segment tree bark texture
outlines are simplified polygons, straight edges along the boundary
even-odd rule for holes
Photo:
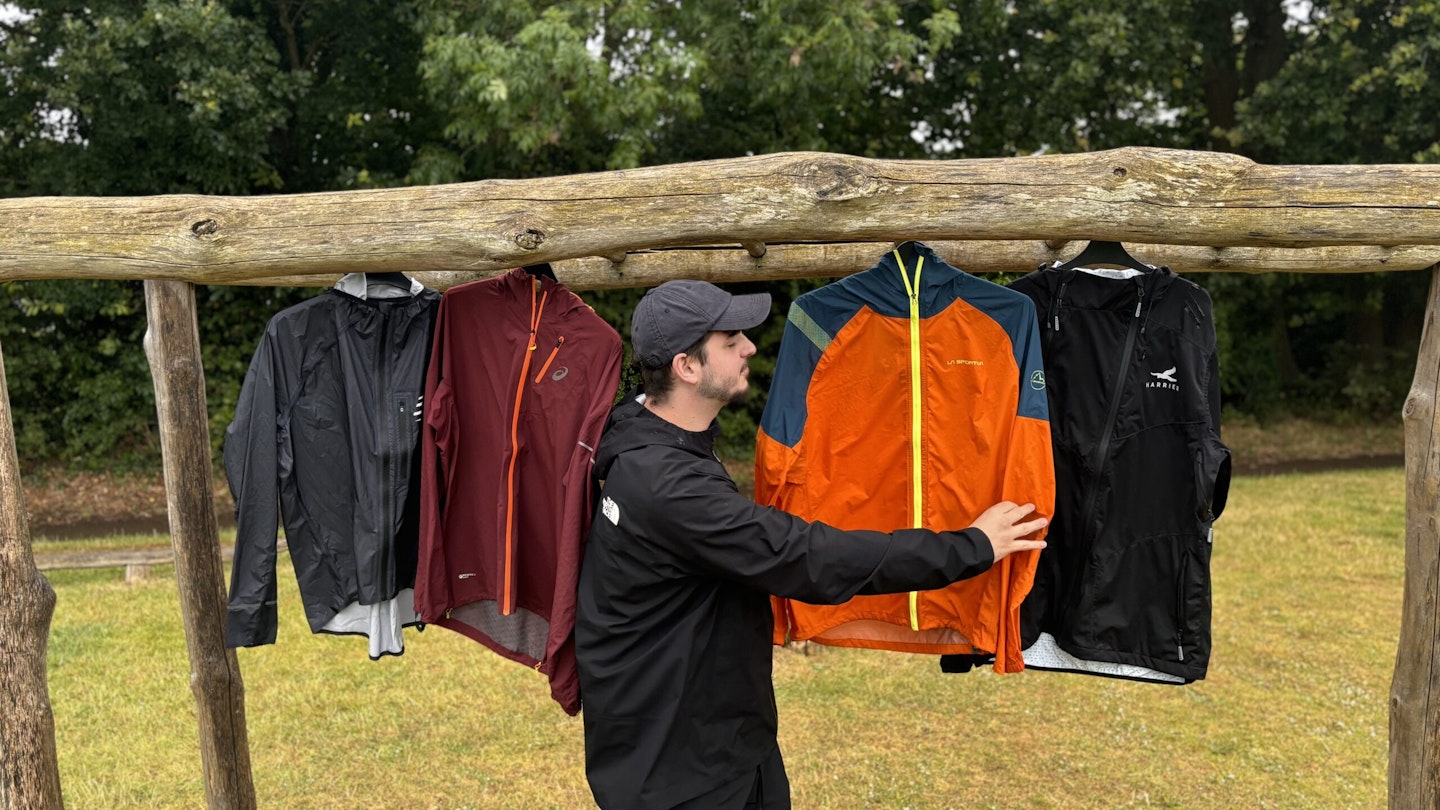
[[[1437,606],[1437,585],[1440,581],[1440,448],[1440,412],[1435,408],[1440,387],[1440,273],[1437,266],[1430,290],[1424,329],[1413,385],[1404,407],[1407,477],[1405,578],[1400,639],[1390,697],[1389,806],[1395,810],[1440,807],[1440,610]]]
[[[484,272],[549,261],[674,246],[756,243],[918,240],[1105,240],[1217,247],[1278,247],[1440,245],[1440,165],[1264,166],[1237,155],[1129,147],[1093,153],[947,161],[876,160],[828,153],[788,153],[562,177],[285,196],[219,197],[176,195],[129,198],[23,198],[0,200],[0,280],[32,278],[146,278],[233,284],[261,277],[392,270]]]
[[[648,250],[629,253],[620,264],[597,256],[553,262],[556,276],[574,291],[646,287],[674,278],[693,278],[717,283],[845,276],[867,270],[897,243],[893,242],[858,242],[854,243],[808,243],[735,245]],[[1127,251],[1144,262],[1169,267],[1179,273],[1230,272],[1352,273],[1427,269],[1440,261],[1440,246],[1345,246],[1292,249],[1276,248],[1222,248],[1128,243]],[[1088,242],[1049,243],[1033,241],[934,241],[925,243],[954,266],[973,273],[1028,273],[1044,263],[1071,258]],[[491,277],[502,271],[418,272],[410,274],[430,289],[443,290],[459,284]],[[250,279],[238,283],[257,286],[331,286],[340,276],[336,274],[305,276],[281,276]]]
[[[245,721],[243,685],[236,654],[224,646],[226,599],[218,529],[212,502],[212,471],[204,384],[193,286],[184,282],[145,282],[148,325],[144,343],[154,381],[163,458],[168,513],[185,634],[191,670],[191,685],[196,703],[207,806],[213,810],[256,807]]]
[[[52,712],[47,681],[48,634],[57,596],[47,579],[37,571],[32,551],[7,388],[0,356],[0,810],[50,810],[63,806]]]

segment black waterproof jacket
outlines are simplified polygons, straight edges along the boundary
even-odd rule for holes
[[[942,534],[920,529],[893,532],[843,531],[758,505],[741,494],[713,451],[713,432],[685,432],[629,399],[615,409],[597,454],[597,475],[605,480],[581,571],[575,633],[585,728],[587,774],[597,802],[604,808],[668,808],[754,774],[758,764],[776,749],[776,708],[771,678],[772,620],[769,593],[823,604],[838,603],[860,593],[886,593],[937,588],[988,569],[994,560],[990,544],[979,530]]]
[[[1220,440],[1220,386],[1211,300],[1203,288],[1160,267],[1143,273],[1043,268],[1009,285],[1035,300],[1040,320],[1056,469],[1056,508],[1033,588],[1022,606],[1022,644],[1028,648],[1043,631],[1050,634],[1064,651],[1081,660],[1135,665],[1191,681],[1205,677],[1211,652],[1211,525],[1224,509],[1230,478],[1230,453]]]
[[[428,290],[402,298],[361,299],[336,289],[277,313],[269,323],[244,380],[234,420],[225,433],[224,462],[236,510],[237,532],[227,623],[227,647],[273,644],[277,632],[276,583],[277,506],[283,517],[287,541],[310,629],[318,633],[337,612],[355,602],[369,606],[394,598],[401,589],[413,587],[418,545],[418,441],[425,373],[440,293]]]

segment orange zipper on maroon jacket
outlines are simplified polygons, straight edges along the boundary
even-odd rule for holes
[[[565,341],[565,336],[560,336],[551,352],[537,374],[534,381],[536,384],[540,383],[544,375],[549,368]]]
[[[528,342],[517,383],[510,430],[511,452],[507,472],[507,497],[505,517],[504,576],[501,610],[501,615],[511,615],[514,610],[513,580],[515,473],[518,450],[518,426],[524,387],[535,349],[539,322],[549,291],[541,293],[537,304],[534,293],[540,291],[542,283],[536,278],[531,296],[532,309]]]

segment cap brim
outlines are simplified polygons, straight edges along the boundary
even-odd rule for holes
[[[710,328],[710,331],[726,331],[750,329],[764,322],[770,314],[771,298],[769,293],[760,293],[733,296],[725,310]]]

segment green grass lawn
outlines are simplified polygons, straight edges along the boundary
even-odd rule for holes
[[[1403,470],[1237,479],[1214,544],[1214,650],[1209,678],[1193,686],[1173,687],[1053,673],[943,675],[932,657],[825,648],[808,655],[777,649],[775,667],[783,745],[797,808],[1110,808],[1346,808],[1383,806],[1386,794],[1387,698],[1398,638],[1403,572]],[[268,808],[593,808],[584,780],[581,723],[551,703],[543,677],[440,627],[408,634],[406,655],[369,662],[363,638],[312,636],[305,625],[293,575],[282,557],[279,644],[238,651],[246,686],[250,750],[259,805]],[[165,566],[148,580],[126,586],[119,570],[51,572],[58,598],[49,651],[49,677],[65,799],[71,808],[204,806],[196,723],[173,570]]]

